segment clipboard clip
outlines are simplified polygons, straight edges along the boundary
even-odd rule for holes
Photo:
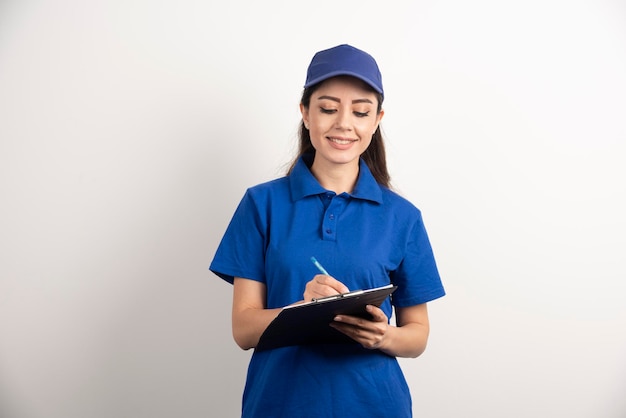
[[[363,293],[365,291],[361,290],[356,290],[350,292],[319,298],[313,298],[311,302],[315,303],[316,302],[323,302],[337,299],[341,299],[345,297],[349,297],[358,295]]]

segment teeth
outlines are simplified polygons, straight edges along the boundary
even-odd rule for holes
[[[328,138],[333,142],[342,145],[346,145],[352,143],[350,142],[354,142],[350,140],[342,140],[334,138]]]

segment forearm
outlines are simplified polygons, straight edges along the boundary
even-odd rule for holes
[[[235,341],[242,349],[247,350],[251,348],[255,348],[263,332],[274,318],[280,313],[281,309],[261,309],[248,307],[250,308],[243,308],[237,311],[233,310],[232,325],[232,330]]]
[[[379,347],[380,350],[390,355],[398,357],[410,357],[415,358],[422,354],[426,349],[430,328],[426,303],[409,307],[399,308],[396,309],[396,319],[397,327],[389,326],[388,330]]]
[[[236,342],[241,348],[245,350],[256,347],[262,334],[270,323],[274,320],[282,308],[266,309],[266,291],[265,284],[257,281],[236,277],[234,280],[234,289],[232,315],[232,330],[233,336]]]
[[[418,323],[411,323],[403,326],[390,326],[385,339],[379,348],[383,352],[391,356],[398,357],[403,357],[414,358],[419,356],[425,351],[427,344],[429,332],[429,327]]]

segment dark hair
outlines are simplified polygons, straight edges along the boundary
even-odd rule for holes
[[[372,137],[372,141],[366,150],[361,156],[379,185],[390,188],[390,176],[388,172],[386,160],[386,154],[383,136],[379,125]],[[299,147],[298,152],[287,171],[287,175],[291,174],[297,162],[301,156],[308,154],[312,156],[316,153],[312,145],[309,130],[304,126],[304,122],[301,120],[298,132],[299,138]],[[312,95],[320,86],[323,82],[316,84],[304,89],[301,100],[301,104],[308,109]],[[380,113],[382,109],[383,96],[379,93],[370,88],[364,82],[364,85],[376,95],[378,102],[377,109],[377,113]]]

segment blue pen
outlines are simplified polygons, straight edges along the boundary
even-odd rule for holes
[[[317,260],[315,257],[311,257],[311,260],[313,263],[322,274],[330,276],[330,275],[324,268]]]

